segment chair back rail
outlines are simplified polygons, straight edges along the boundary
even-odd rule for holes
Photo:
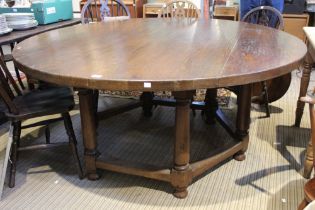
[[[13,101],[14,97],[15,97],[13,92],[11,89],[9,82],[9,80],[5,77],[3,67],[7,67],[6,66],[0,59],[1,68],[0,66],[0,95],[7,107],[10,112],[14,114],[18,114],[19,112],[16,106]]]
[[[276,9],[272,7],[268,6],[260,6],[251,10],[246,14],[245,15],[242,20],[244,22],[255,24],[263,25],[269,27],[275,28],[276,29],[283,30],[284,26],[284,22],[282,16],[282,14]]]
[[[201,14],[197,6],[192,2],[185,0],[174,0],[172,1],[167,3],[160,11],[158,17],[161,18],[180,18],[197,19],[201,17]]]
[[[11,84],[14,89],[14,91],[15,91],[17,95],[22,95],[22,93],[17,84],[13,78],[10,72],[5,63],[1,58],[0,60],[0,66],[2,69],[2,73],[4,73],[5,77]]]
[[[93,22],[108,21],[112,21],[122,19],[127,19],[131,17],[130,12],[126,5],[120,0],[102,0],[98,1],[94,0],[88,0],[84,5],[81,12],[81,24],[85,24]],[[127,17],[125,18],[118,18],[120,17]]]

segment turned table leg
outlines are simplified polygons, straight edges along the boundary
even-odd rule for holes
[[[300,90],[298,99],[297,104],[295,119],[295,123],[294,126],[299,127],[301,122],[301,119],[302,117],[305,104],[305,103],[299,100],[300,98],[306,95],[307,89],[310,81],[310,77],[313,61],[309,53],[307,53],[307,54],[304,61],[304,66],[301,80],[300,85]]]
[[[93,180],[95,180],[99,178],[99,176],[96,171],[96,161],[97,151],[96,146],[97,148],[96,137],[95,112],[94,100],[95,98],[93,92],[93,90],[89,90],[81,89],[79,91],[79,100],[81,120],[82,131],[84,146],[85,149],[84,154],[85,166],[88,179]]]
[[[175,141],[174,162],[174,166],[171,172],[171,184],[174,188],[174,196],[178,198],[184,198],[188,195],[187,186],[191,183],[192,179],[192,170],[189,164],[190,158],[190,107],[191,99],[193,95],[193,91],[184,91],[180,92],[174,92],[173,94],[176,100],[176,109],[175,132]]]
[[[250,120],[251,100],[251,84],[247,84],[249,85],[244,85],[239,87],[239,93],[237,97],[237,102],[238,106],[237,113],[236,126],[236,130],[235,134],[238,139],[243,142],[243,146],[242,150],[241,150],[234,155],[234,159],[240,161],[245,160],[245,153],[248,147],[249,140],[248,129],[249,131]]]

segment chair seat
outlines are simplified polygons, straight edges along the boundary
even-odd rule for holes
[[[304,189],[305,197],[308,202],[311,202],[315,200],[315,178],[312,178],[312,179],[308,181],[305,185]]]
[[[53,87],[48,89],[40,90],[36,90],[25,94],[21,96],[17,96],[13,101],[19,111],[19,114],[14,114],[6,112],[7,117],[12,120],[21,120],[47,115],[60,113],[64,113],[70,111],[74,106],[74,102],[73,93],[71,89],[67,87]]]

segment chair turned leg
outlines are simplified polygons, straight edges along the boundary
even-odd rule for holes
[[[300,127],[301,119],[303,114],[305,103],[300,100],[299,101],[300,97],[304,97],[306,94],[307,90],[310,80],[310,76],[313,62],[311,57],[308,53],[305,58],[301,81],[300,84],[299,98],[298,96],[296,111],[295,116],[295,121],[294,126],[299,127]]]
[[[17,153],[18,143],[20,138],[21,130],[21,122],[19,121],[17,122],[13,122],[13,139],[11,151],[11,159],[10,157],[11,162],[11,166],[9,183],[9,187],[12,188],[15,186],[15,177],[16,171]]]
[[[303,177],[307,179],[309,179],[311,175],[311,173],[313,169],[313,154],[312,141],[310,138],[306,152],[306,154],[304,164],[304,168]]]
[[[268,89],[266,81],[262,82],[263,87],[263,91],[264,103],[266,111],[266,117],[270,117],[270,114],[269,101]]]
[[[50,129],[48,124],[45,128],[45,134],[46,140],[46,144],[50,144]]]
[[[152,115],[153,102],[154,94],[153,92],[143,92],[140,98],[140,99],[142,103],[143,112],[145,117],[151,117]]]
[[[62,114],[64,121],[64,123],[68,137],[69,137],[69,141],[70,147],[72,151],[73,156],[77,163],[77,167],[80,180],[81,179],[84,177],[83,174],[81,165],[80,160],[78,154],[77,147],[77,143],[75,135],[72,124],[71,118],[69,114],[70,113],[64,113]]]

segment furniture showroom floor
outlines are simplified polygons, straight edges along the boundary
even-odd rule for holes
[[[296,209],[303,198],[303,186],[306,180],[301,175],[306,146],[310,135],[308,110],[306,106],[300,129],[293,127],[297,97],[299,89],[300,73],[294,70],[291,86],[289,90],[283,98],[271,104],[271,118],[259,118],[266,114],[252,107],[251,118],[250,140],[246,161],[240,162],[230,159],[207,173],[188,188],[189,194],[186,199],[176,199],[171,193],[172,188],[166,183],[138,177],[103,171],[101,179],[97,181],[79,180],[76,171],[71,154],[67,147],[46,151],[21,152],[17,168],[16,185],[14,189],[9,189],[6,181],[2,199],[0,203],[0,209],[15,209],[19,208],[40,209],[178,209],[202,209],[221,210],[252,209],[267,210]],[[101,153],[132,162],[147,162],[155,164],[167,165],[172,159],[174,119],[174,108],[158,107],[154,110],[153,118],[145,119],[140,108],[125,113],[100,122],[98,132],[98,142]],[[192,141],[192,160],[196,160],[210,150],[214,152],[223,142],[216,142],[216,136],[225,137],[228,142],[230,137],[218,123],[212,127],[203,122],[198,111],[196,117],[191,117]],[[22,131],[22,142],[46,141],[43,135],[43,129],[27,129]],[[81,159],[83,154],[80,117],[77,109],[71,113],[76,135],[78,140]],[[51,130],[51,141],[63,141],[67,139],[62,123],[56,123]],[[8,124],[3,124],[0,131],[0,143],[8,139]],[[235,108],[231,99],[230,107],[224,109],[227,114],[234,114]]]

